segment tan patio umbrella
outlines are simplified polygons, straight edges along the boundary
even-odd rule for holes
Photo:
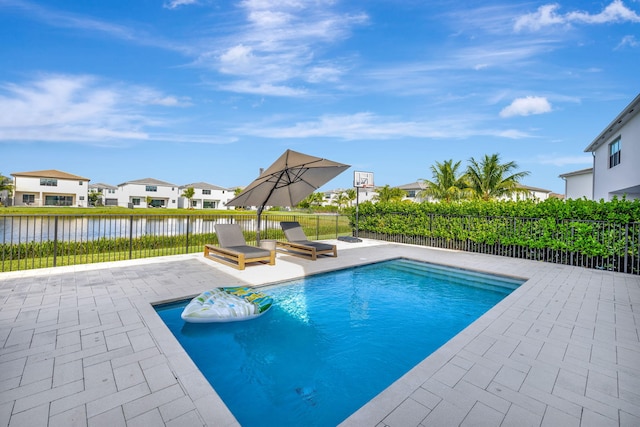
[[[320,187],[351,166],[348,165],[290,150],[287,150],[268,168],[263,172],[237,196],[228,202],[226,206],[257,206],[257,228],[256,241],[260,243],[261,216],[263,209],[267,206],[293,207]]]

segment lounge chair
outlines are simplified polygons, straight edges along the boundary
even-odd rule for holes
[[[275,249],[273,251],[247,245],[243,234],[238,224],[215,224],[215,230],[218,238],[219,246],[206,244],[204,248],[204,256],[215,261],[225,264],[240,270],[244,270],[246,263],[255,262],[266,262],[270,265],[275,265]]]
[[[280,252],[286,253],[297,256],[308,257],[312,260],[316,260],[318,255],[329,255],[337,258],[337,246],[319,242],[309,241],[302,228],[298,222],[286,222],[279,222],[287,240],[286,242],[277,241],[277,246]]]

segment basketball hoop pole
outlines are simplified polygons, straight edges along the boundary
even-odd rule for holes
[[[354,171],[354,186],[356,189],[356,221],[355,228],[356,226],[355,236],[357,240],[359,233],[359,191],[361,187],[368,188],[373,188],[373,172]]]
[[[356,228],[355,237],[358,238],[358,237],[359,231],[358,233],[359,227],[359,191],[360,187],[356,187]]]

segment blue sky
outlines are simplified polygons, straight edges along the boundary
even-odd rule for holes
[[[374,172],[376,185],[400,185],[431,178],[430,165],[450,159],[466,165],[469,158],[499,153],[502,161],[516,161],[520,170],[531,172],[522,183],[560,193],[565,189],[560,174],[591,166],[591,155],[583,150],[640,91],[640,0],[553,1],[293,0],[178,0],[40,1],[0,0],[0,174],[55,168],[109,184],[150,177],[180,185],[201,181],[226,187],[246,185],[288,148],[352,165],[322,189],[350,188],[354,171]]]

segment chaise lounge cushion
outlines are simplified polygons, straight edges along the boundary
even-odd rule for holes
[[[278,242],[278,246],[282,249],[286,250],[287,253],[298,256],[308,256],[313,260],[317,259],[317,255],[327,254],[336,257],[337,255],[337,250],[335,245],[319,242],[309,241],[302,228],[298,222],[284,221],[280,223],[280,224],[287,240],[287,242]]]
[[[204,247],[204,256],[211,259],[241,270],[245,269],[245,264],[249,262],[266,262],[270,265],[275,265],[275,251],[269,250],[247,245],[241,230],[238,224],[216,224],[215,229],[220,247],[208,244]]]

